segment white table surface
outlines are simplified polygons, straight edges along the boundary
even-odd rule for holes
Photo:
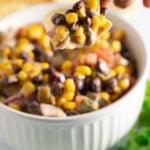
[[[134,5],[127,9],[123,10],[116,8],[113,6],[112,5],[112,9],[116,11],[119,14],[126,20],[136,28],[139,32],[144,40],[148,53],[149,52],[148,54],[150,55],[150,9],[147,9],[142,6],[141,1],[142,0],[137,0]],[[1,139],[0,141],[0,150],[13,150],[5,144]]]

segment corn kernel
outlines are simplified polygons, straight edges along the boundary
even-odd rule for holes
[[[46,69],[49,68],[49,63],[45,62],[43,62],[42,64],[41,62],[41,67],[42,69]]]
[[[44,34],[43,34],[38,41],[40,45],[45,49],[43,50],[51,49],[49,48],[50,46],[50,37],[48,35]]]
[[[127,68],[125,66],[119,65],[120,66],[116,66],[114,69],[116,73],[117,74],[122,75],[126,73],[127,72]]]
[[[45,74],[44,73],[43,78],[44,83],[48,83],[49,81],[49,74]]]
[[[64,98],[59,98],[57,101],[57,105],[60,107],[65,103],[68,101]]]
[[[109,77],[111,78],[116,76],[116,71],[113,69],[111,69],[109,73]]]
[[[92,9],[97,10],[98,6],[98,1],[96,0],[86,0],[86,6],[88,9]]]
[[[47,86],[39,86],[38,89],[37,100],[40,102],[49,102],[50,100],[50,93],[51,95],[50,88]]]
[[[35,40],[39,39],[43,34],[44,33],[44,29],[41,25],[35,24],[32,25],[31,24],[27,30],[27,34],[30,39]]]
[[[37,76],[41,73],[41,69],[40,71],[39,68],[33,67],[32,70],[30,70],[29,74],[28,74],[31,79]]]
[[[86,76],[90,76],[92,73],[92,71],[90,67],[83,65],[78,67],[77,67],[75,72],[81,73],[82,74]]]
[[[110,99],[112,102],[118,99],[119,97],[119,95],[117,94],[112,94],[110,97]]]
[[[64,61],[61,68],[63,72],[64,71],[71,70],[73,66],[73,65],[72,61],[68,60]]]
[[[114,92],[117,94],[121,94],[122,93],[122,89],[118,86],[117,85],[114,89]]]
[[[93,16],[92,19],[92,28],[94,29],[98,29],[99,28],[101,24],[101,20],[100,20],[99,16]]]
[[[83,34],[79,36],[72,36],[72,41],[74,41],[76,43],[80,44],[84,44],[86,39],[86,36]]]
[[[30,43],[20,43],[22,44],[19,43],[15,49],[15,53],[18,54],[23,51],[29,52],[33,50],[34,48],[34,46]]]
[[[75,33],[75,36],[80,36],[84,34],[84,27],[83,26],[79,26]]]
[[[56,105],[56,99],[54,95],[53,97],[52,93],[49,98],[49,100],[52,105]]]
[[[33,65],[31,63],[27,62],[23,64],[22,70],[26,72],[29,72],[33,69]]]
[[[101,39],[98,44],[99,48],[109,48],[110,46],[109,42],[107,40]]]
[[[29,50],[28,55],[30,58],[34,58],[34,54],[31,50],[30,52]]]
[[[71,92],[72,93],[73,92],[74,93],[76,89],[75,83],[73,79],[66,79],[65,84],[64,82],[64,86],[65,92]]]
[[[78,21],[78,17],[77,13],[68,13],[66,16],[66,20],[68,24],[72,24],[77,22]]]
[[[76,108],[76,103],[74,102],[67,102],[63,104],[63,108],[66,109],[71,110]]]
[[[58,37],[60,40],[64,40],[68,35],[69,34],[69,30],[64,26],[60,25],[62,26],[58,26],[56,30],[56,33]]]
[[[14,59],[12,62],[12,64],[18,66],[18,67],[22,67],[23,63],[23,60],[21,59]]]
[[[101,91],[100,96],[103,100],[108,101],[110,100],[110,96],[108,92],[102,92]]]
[[[64,94],[63,92],[62,98],[66,99],[68,101],[72,101],[74,98],[75,93],[71,92],[73,93],[69,92],[65,92]]]
[[[18,76],[19,80],[23,81],[27,80],[28,76],[26,72],[24,71],[20,71],[17,76]]]
[[[124,35],[124,31],[122,29],[119,28],[115,29],[112,33],[112,39],[121,41],[123,39]]]
[[[56,36],[52,38],[51,41],[51,42],[54,47],[58,46],[58,45],[60,41],[59,42],[60,38],[59,40],[57,36]]]
[[[120,52],[121,50],[121,42],[117,40],[113,40],[111,44],[112,51],[115,52]]]
[[[109,31],[108,31],[104,33],[101,38],[105,40],[108,40],[109,39],[111,35]]]
[[[101,27],[103,27],[105,25],[106,19],[104,15],[100,15],[99,18],[101,22]]]
[[[22,89],[21,87],[21,91],[20,91],[23,95],[27,97],[31,95],[35,92],[36,88],[35,85],[31,82],[28,81],[24,83]]]
[[[28,38],[23,37],[19,39],[18,42],[20,44],[27,44],[31,42],[27,39]]]
[[[3,76],[7,76],[13,74],[13,69],[11,63],[8,61],[4,61],[0,63],[0,68],[3,73]]]
[[[81,18],[86,17],[86,14],[85,7],[81,7],[78,11],[78,15],[80,19]]]
[[[9,103],[8,105],[9,107],[14,109],[17,110],[21,110],[20,106],[18,104],[14,103]]]
[[[121,79],[118,83],[119,87],[123,90],[127,90],[129,88],[130,84],[130,82],[128,78],[123,78],[125,79]]]
[[[9,56],[11,52],[9,48],[4,48],[6,49],[2,50],[2,56],[7,57]]]
[[[112,25],[112,23],[108,20],[106,20],[104,25],[103,28],[105,30],[109,30]]]

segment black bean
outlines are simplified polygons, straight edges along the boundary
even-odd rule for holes
[[[60,96],[63,92],[63,84],[59,83],[56,81],[55,81],[51,83],[51,90],[55,97],[56,96]]]
[[[88,29],[86,32],[86,44],[87,46],[92,44],[94,40],[93,35],[92,37],[93,33],[92,35],[92,30]]]
[[[23,59],[25,61],[32,61],[32,59],[28,54],[27,52],[23,51],[19,54],[19,58]]]
[[[33,52],[34,54],[36,62],[37,61],[42,61],[43,52],[44,52],[42,47],[37,44],[36,45],[35,43]]]
[[[50,71],[50,75],[51,81],[56,81],[62,83],[65,81],[65,77],[62,73],[58,72],[53,68],[51,68]]]
[[[76,85],[77,91],[82,91],[84,87],[84,79],[83,79],[76,77],[74,79]]]
[[[68,24],[68,27],[71,32],[75,32],[78,28],[78,24],[76,23],[72,24]]]
[[[87,16],[91,18],[96,15],[98,15],[96,11],[94,10],[90,10],[92,9],[88,10],[90,9],[86,10],[86,12]]]
[[[12,66],[14,71],[14,73],[16,73],[17,74],[20,70],[21,72],[21,68],[18,66],[14,66],[16,65]]]
[[[66,112],[67,116],[71,116],[78,115],[80,113],[76,110],[65,110],[65,114]]]
[[[112,93],[113,92],[115,87],[117,86],[118,82],[116,78],[110,78],[112,79],[108,79],[108,80],[104,82],[104,89],[109,92]]]
[[[73,9],[76,11],[77,11],[83,7],[85,6],[85,2],[82,0],[81,0],[77,2],[73,5]]]
[[[74,10],[73,9],[69,9],[64,13],[66,14],[74,12]]]
[[[66,20],[64,15],[59,13],[55,13],[52,17],[51,19],[54,24],[57,25],[62,25],[66,24]]]
[[[37,44],[35,44],[34,47],[33,54],[34,52],[35,60],[40,62],[45,61],[47,61],[49,64],[51,62],[52,54],[53,53],[44,52],[43,48],[39,45]]]
[[[91,90],[91,82],[92,78],[90,77],[86,77],[84,80],[84,87],[82,91],[81,92],[82,94],[86,94],[86,92]]]
[[[97,93],[101,91],[101,81],[98,77],[94,77],[92,80],[91,84],[91,88],[93,92],[97,92]]]
[[[43,80],[43,79],[42,75],[38,75],[36,76],[32,79],[33,83],[38,84],[42,84]]]
[[[104,15],[106,15],[108,10],[106,7],[102,7],[100,10],[100,13]]]
[[[85,18],[81,18],[80,21],[83,26],[87,28],[89,28],[91,25],[91,18],[89,17],[83,17]]]
[[[43,73],[50,74],[51,72],[51,68],[50,67],[42,70]]]
[[[39,112],[39,103],[35,100],[30,101],[32,100],[28,101],[30,100],[26,101],[26,103],[24,107],[26,108],[24,108],[26,112],[34,114],[39,114],[40,110]]]
[[[110,69],[109,68],[109,67],[106,62],[105,62],[101,60],[97,62],[96,66],[96,70],[105,75],[107,75],[108,74]]]
[[[91,36],[87,35],[86,38],[86,45],[88,46],[92,44]]]

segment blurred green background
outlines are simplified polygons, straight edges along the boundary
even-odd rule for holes
[[[116,144],[112,150],[150,150],[150,81],[147,81],[146,91],[145,94],[145,98],[142,111],[137,122],[133,128],[130,132],[126,137]]]

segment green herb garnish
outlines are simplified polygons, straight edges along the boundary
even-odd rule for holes
[[[126,137],[121,141],[117,144],[116,145],[112,150],[150,150],[150,81],[147,81],[145,97],[143,106],[142,111],[138,120],[135,126],[134,127]]]

